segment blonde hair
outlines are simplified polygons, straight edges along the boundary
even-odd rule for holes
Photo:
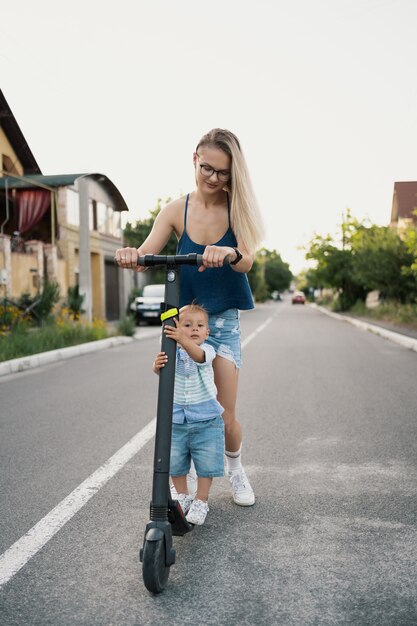
[[[208,313],[204,307],[200,305],[193,301],[191,304],[185,305],[179,309],[180,318],[182,313],[189,313],[193,314],[195,313],[199,313],[203,315],[207,318],[207,323],[209,317]]]
[[[200,146],[211,146],[221,150],[231,157],[231,178],[225,190],[230,192],[231,198],[231,212],[230,216],[232,228],[236,237],[242,241],[250,253],[254,254],[259,246],[264,234],[262,219],[256,198],[253,189],[247,165],[238,139],[230,130],[215,128],[203,136],[197,146],[196,152]]]

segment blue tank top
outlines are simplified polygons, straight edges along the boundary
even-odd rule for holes
[[[180,307],[195,301],[206,309],[209,314],[216,314],[231,308],[236,308],[242,310],[254,309],[254,302],[246,273],[236,272],[229,266],[218,268],[209,268],[199,273],[197,267],[184,265],[181,269],[180,284]],[[198,244],[191,240],[187,233],[186,225],[189,197],[188,193],[186,200],[184,215],[184,228],[177,246],[177,254],[183,254],[194,253],[203,254],[206,245]],[[230,224],[230,211],[229,198],[227,194],[228,216],[229,224],[228,229],[222,238],[212,245],[233,247],[237,247],[237,241]]]

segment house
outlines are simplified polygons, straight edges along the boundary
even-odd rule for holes
[[[390,226],[396,228],[401,234],[409,225],[413,223],[417,224],[417,215],[413,212],[417,212],[417,181],[412,182],[394,182],[394,188]]]
[[[114,265],[115,251],[122,246],[121,212],[129,210],[120,192],[108,177],[100,173],[88,173],[53,175],[47,176],[43,175],[3,95],[0,90],[0,149],[2,164],[0,175],[0,296],[16,300],[24,291],[34,295],[44,280],[59,282],[62,297],[66,296],[68,287],[78,284],[85,297],[83,306],[88,319],[96,318],[112,320],[117,319],[123,314],[133,281],[132,273],[121,270]]]

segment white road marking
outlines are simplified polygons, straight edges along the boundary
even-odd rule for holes
[[[155,436],[156,420],[155,418],[140,431],[51,511],[0,556],[0,587],[8,582],[32,557],[36,555],[57,532],[122,468],[135,456],[138,451]],[[241,344],[242,350],[261,332],[269,325],[274,317],[270,317],[245,339]]]
[[[249,342],[253,340],[257,335],[258,334],[267,327],[272,320],[274,318],[270,317],[260,326],[253,332],[241,343],[241,347],[242,349],[243,350]]]

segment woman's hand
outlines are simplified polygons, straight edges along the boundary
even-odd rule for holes
[[[233,248],[224,246],[226,247],[211,245],[205,247],[203,255],[203,265],[199,267],[198,271],[201,272],[208,268],[215,268],[222,267],[224,262],[225,258],[230,255],[232,260],[235,258],[236,254]]]
[[[137,263],[138,256],[139,256],[137,248],[126,247],[117,250],[115,256],[115,260],[118,265],[123,268],[133,269],[139,272],[144,272],[147,268],[142,266],[138,266]]]
[[[154,373],[159,374],[160,369],[164,367],[168,361],[168,357],[165,352],[162,352],[158,353],[153,363],[152,368],[154,372]]]

